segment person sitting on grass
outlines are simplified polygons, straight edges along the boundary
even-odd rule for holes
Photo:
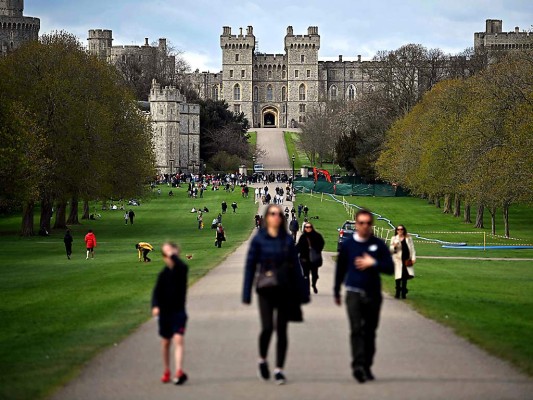
[[[182,385],[189,379],[183,370],[184,338],[188,318],[185,305],[186,301],[188,273],[188,267],[179,257],[179,248],[175,243],[167,242],[161,248],[163,258],[166,265],[160,273],[153,291],[152,302],[152,316],[158,318],[159,328],[159,334],[162,338],[164,372],[160,382],[167,383],[171,381],[170,360],[170,352],[171,340],[173,341],[176,373],[173,382],[177,385]]]
[[[150,244],[146,242],[140,242],[135,245],[135,247],[138,251],[138,254],[139,262],[143,261],[144,262],[151,262],[151,260],[148,256],[149,252],[153,250],[153,246]]]

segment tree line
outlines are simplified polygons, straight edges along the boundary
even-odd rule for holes
[[[146,189],[146,181],[154,175],[154,157],[151,138],[152,134],[150,120],[139,111],[135,97],[116,68],[88,54],[75,36],[64,31],[41,36],[39,41],[27,43],[15,52],[0,60],[0,170],[0,207],[4,210],[23,209],[21,234],[25,236],[34,235],[34,213],[36,205],[40,205],[40,228],[49,232],[51,228],[52,208],[56,209],[53,228],[65,228],[67,224],[79,223],[79,203],[83,203],[82,218],[89,218],[89,200],[141,196]]]
[[[484,209],[490,213],[492,234],[496,234],[496,218],[498,209],[502,209],[505,236],[510,237],[509,218],[509,208],[512,204],[533,202],[533,110],[533,52],[516,52],[507,54],[499,61],[490,65],[482,71],[468,78],[449,79],[438,83],[407,113],[396,121],[387,132],[383,150],[375,164],[379,178],[396,183],[411,190],[415,194],[425,196],[439,208],[444,198],[443,211],[460,217],[462,202],[464,221],[471,223],[471,205],[477,205],[475,226],[482,229]]]

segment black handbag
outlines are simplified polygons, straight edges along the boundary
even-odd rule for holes
[[[312,247],[309,239],[308,237],[309,251],[309,262],[313,265],[318,267],[322,266],[323,262],[321,252],[318,251]]]
[[[279,284],[278,276],[276,271],[271,269],[267,269],[260,271],[257,277],[257,281],[256,283],[258,292],[259,291],[267,289],[278,288]]]

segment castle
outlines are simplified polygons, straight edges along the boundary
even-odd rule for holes
[[[179,171],[197,173],[200,166],[200,106],[196,104],[188,104],[176,87],[162,87],[153,79],[149,97],[149,111],[153,128],[153,141],[156,157],[156,169],[161,173],[175,173]]]
[[[356,61],[343,61],[342,55],[335,61],[320,61],[318,55],[320,47],[320,38],[317,27],[311,25],[305,35],[295,35],[292,26],[288,26],[284,41],[284,54],[267,54],[256,52],[257,43],[252,26],[248,26],[244,34],[241,27],[237,35],[232,34],[232,28],[225,26],[220,37],[220,45],[222,52],[222,71],[215,73],[197,71],[189,75],[200,97],[206,99],[225,99],[233,112],[243,112],[254,127],[293,127],[306,122],[306,113],[311,106],[325,99],[347,101],[374,89],[378,83],[371,80],[365,72],[370,70],[376,64],[371,61],[362,61],[359,54]],[[490,52],[524,50],[533,49],[533,32],[520,32],[518,28],[508,33],[502,31],[502,20],[486,20],[486,32],[474,33],[474,48]]]
[[[37,18],[23,16],[24,4],[24,0],[0,0],[0,57],[4,56],[8,53],[17,49],[23,43],[34,40],[38,40],[40,25],[40,20]]]

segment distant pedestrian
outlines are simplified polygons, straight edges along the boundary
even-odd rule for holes
[[[264,218],[264,226],[253,238],[248,252],[246,264],[242,300],[244,304],[251,304],[252,289],[255,281],[261,324],[261,331],[259,339],[259,376],[265,380],[270,379],[270,371],[268,366],[267,357],[272,334],[275,328],[277,335],[276,364],[274,375],[277,384],[284,384],[286,379],[283,370],[285,362],[288,343],[287,331],[289,322],[299,322],[304,321],[300,305],[309,301],[309,294],[306,290],[294,242],[291,237],[287,234],[283,212],[279,206],[272,205],[267,207]]]
[[[198,228],[199,230],[203,229],[203,217],[202,212],[198,212],[197,219],[198,224]]]
[[[216,235],[215,239],[216,239],[215,245],[219,248],[221,248],[221,245],[223,241],[226,241],[226,238],[224,229],[222,225],[223,224],[218,224],[217,228],[216,229]]]
[[[72,248],[73,238],[69,229],[67,229],[64,238],[64,243],[67,257],[70,261],[72,253]]]
[[[299,224],[297,219],[293,216],[292,219],[289,224],[289,231],[290,231],[294,241],[296,242],[296,239],[299,228]]]
[[[214,218],[211,225],[211,229],[216,229],[219,222],[218,223],[218,218]]]
[[[133,210],[130,209],[128,213],[129,218],[131,226],[132,224],[133,226],[135,214]]]
[[[261,226],[261,216],[258,214],[256,214],[255,217],[255,226],[258,230]]]
[[[311,223],[305,223],[303,234],[301,235],[297,245],[304,276],[313,289],[314,293],[318,294],[317,283],[319,276],[318,270],[323,264],[322,253],[325,243],[321,234],[315,230]]]
[[[228,207],[226,201],[223,201],[221,204],[222,214],[225,214],[227,210]]]
[[[179,249],[176,244],[168,242],[162,246],[161,250],[166,267],[159,273],[152,297],[152,316],[158,318],[159,328],[159,334],[162,338],[164,372],[161,378],[162,383],[167,383],[171,381],[170,360],[171,339],[174,344],[174,355],[176,372],[173,381],[176,385],[183,385],[189,377],[183,372],[184,338],[188,318],[185,305],[186,301],[188,274],[188,266],[179,259]]]
[[[92,230],[89,230],[84,239],[86,246],[87,254],[86,259],[89,259],[89,255],[91,255],[91,258],[94,259],[94,250],[97,246],[96,237]]]
[[[151,260],[148,256],[149,252],[153,251],[153,247],[150,243],[144,242],[140,242],[135,245],[135,247],[138,251],[138,256],[139,262],[143,261],[144,262],[151,262]]]
[[[375,341],[382,301],[380,273],[393,274],[394,266],[389,250],[384,242],[372,235],[373,216],[368,210],[359,210],[356,215],[356,232],[342,242],[337,261],[334,290],[334,298],[337,305],[341,306],[341,286],[344,282],[346,290],[346,305],[350,322],[351,336],[352,364],[353,376],[360,383],[374,379],[371,369],[376,349]]]
[[[236,202],[234,201],[231,206],[233,210],[233,214],[234,212],[235,214],[238,207]]]
[[[309,209],[307,205],[306,204],[303,208],[304,216],[305,217],[307,218],[308,216]]]
[[[414,264],[416,261],[416,253],[412,237],[407,232],[405,226],[400,225],[395,228],[395,236],[391,239],[390,250],[391,250],[395,268],[395,275],[396,289],[395,298],[399,299],[400,298],[405,299],[408,292],[407,285],[407,281],[414,278]]]
[[[256,200],[260,198],[260,190],[259,188],[255,188],[254,192],[255,194],[255,198]]]
[[[300,218],[303,210],[303,205],[301,204],[299,204],[297,209],[298,211],[298,219]]]
[[[129,216],[128,212],[125,212],[124,217],[125,225],[127,225],[128,224]]]

